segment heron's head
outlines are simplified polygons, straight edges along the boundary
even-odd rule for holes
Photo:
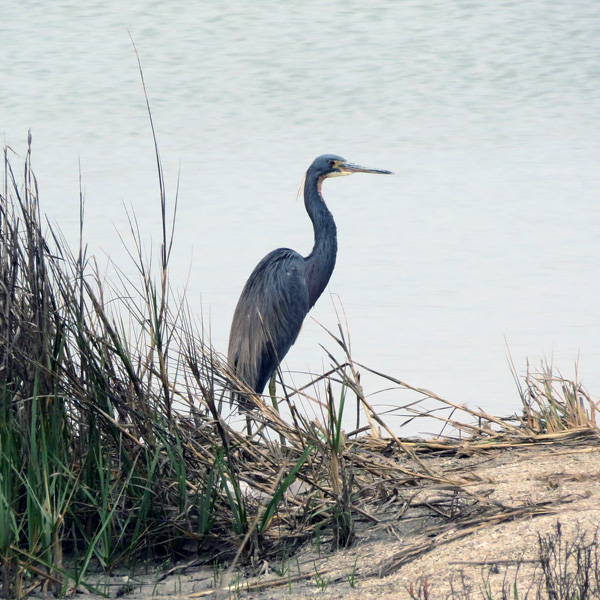
[[[307,174],[313,173],[320,178],[324,178],[349,175],[357,172],[381,174],[393,174],[391,171],[366,168],[349,162],[340,156],[329,154],[318,156],[309,168]]]

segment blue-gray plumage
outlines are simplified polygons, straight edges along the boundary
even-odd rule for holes
[[[335,222],[321,195],[321,186],[325,178],[352,174],[356,172],[391,174],[390,171],[368,169],[348,162],[340,156],[328,154],[317,157],[306,173],[304,188],[305,207],[314,227],[314,246],[307,258],[288,248],[274,250],[262,259],[251,274],[243,290],[235,310],[229,338],[228,360],[237,377],[256,393],[260,394],[282,360],[296,340],[305,317],[327,286],[335,265],[337,250],[337,238]],[[237,396],[237,403],[247,409],[249,405],[243,396]]]

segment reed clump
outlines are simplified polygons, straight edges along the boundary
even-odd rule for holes
[[[343,330],[332,336],[343,358],[330,354],[332,369],[300,390],[287,389],[271,406],[243,387],[203,336],[184,300],[174,300],[167,276],[173,238],[158,153],[157,158],[163,231],[156,273],[150,268],[132,217],[133,259],[140,279],[135,285],[125,278],[109,281],[101,273],[82,240],[75,252],[41,216],[29,142],[25,158],[9,158],[9,148],[4,151],[4,176],[0,210],[0,596],[19,599],[42,587],[59,595],[88,585],[88,574],[99,569],[109,573],[124,565],[133,570],[146,561],[192,557],[199,563],[254,561],[322,533],[337,547],[352,543],[357,520],[378,524],[377,507],[397,510],[399,520],[409,510],[417,488],[442,486],[446,493],[418,508],[435,511],[439,520],[401,553],[372,569],[355,568],[351,577],[390,573],[409,559],[489,523],[548,513],[549,506],[505,507],[467,493],[468,477],[438,472],[422,458],[428,454],[481,452],[494,447],[597,435],[595,405],[582,389],[544,373],[527,378],[522,416],[505,420],[452,403],[381,373],[383,380],[448,409],[450,417],[419,408],[419,401],[403,407],[409,419],[428,415],[453,427],[453,435],[426,441],[400,439],[372,408],[360,382],[360,370],[371,370],[354,362]],[[245,392],[255,407],[250,413],[253,434],[231,425],[224,408],[232,390]],[[369,425],[348,434],[341,428],[344,409],[352,402],[365,411]],[[304,400],[320,408],[323,423],[299,411]],[[276,409],[277,401],[288,407],[288,416]],[[23,167],[15,174],[12,161]],[[322,399],[312,392],[323,388]]]

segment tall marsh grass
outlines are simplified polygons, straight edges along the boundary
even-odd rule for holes
[[[213,484],[211,469],[201,468],[200,460],[190,461],[173,417],[168,355],[174,335],[165,300],[166,274],[157,287],[143,264],[139,265],[143,284],[137,299],[126,293],[119,307],[107,306],[107,289],[81,245],[74,255],[58,232],[42,222],[29,144],[21,178],[14,173],[5,149],[5,175],[0,211],[0,535],[4,596],[23,596],[34,573],[43,574],[46,584],[57,588],[80,583],[91,565],[111,571],[121,561],[174,552],[185,538],[181,523],[208,522],[203,513],[213,505],[197,501],[206,496],[201,487]],[[140,326],[133,340],[126,337],[125,319]],[[67,577],[63,555],[71,556]],[[195,494],[190,494],[190,480],[194,480]]]

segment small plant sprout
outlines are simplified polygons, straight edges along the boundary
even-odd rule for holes
[[[358,556],[356,556],[352,570],[346,575],[347,580],[351,588],[354,588],[356,584],[356,576],[357,566]]]
[[[223,570],[223,566],[217,559],[213,563],[213,587],[216,588],[220,587],[222,580]]]
[[[234,581],[228,585],[228,590],[229,600],[237,600],[243,590],[243,582],[240,581],[239,573],[236,573]]]
[[[315,572],[315,583],[320,590],[324,592],[327,588],[331,580],[331,577],[326,577],[321,573],[319,573],[315,560],[313,564]]]

